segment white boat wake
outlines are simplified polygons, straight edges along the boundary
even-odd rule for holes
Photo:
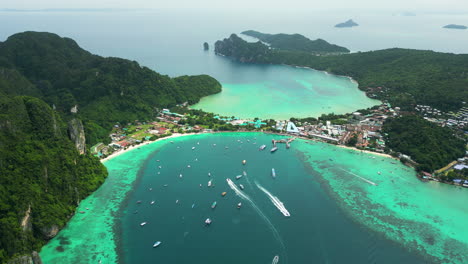
[[[285,208],[284,204],[280,201],[278,197],[272,195],[271,193],[256,182],[255,181],[256,186],[261,190],[269,197],[272,202],[280,211],[284,216],[289,217],[290,217],[290,215],[289,211]]]
[[[236,194],[238,196],[250,203],[250,204],[254,209],[264,220],[273,232],[274,236],[280,244],[283,251],[283,253],[286,259],[287,259],[287,257],[284,243],[278,231],[277,230],[268,218],[260,209],[254,202],[251,198],[239,189],[239,188],[231,179],[227,178],[226,180],[229,186]]]
[[[378,184],[366,179],[351,172],[340,168],[341,170],[346,172],[366,182],[372,185],[377,186]]]

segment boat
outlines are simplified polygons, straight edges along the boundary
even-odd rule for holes
[[[210,171],[208,174],[209,178],[211,175]]]
[[[378,171],[378,174],[381,175],[381,173],[382,172]]]
[[[244,186],[241,184],[239,184],[240,189],[243,190],[244,190]]]
[[[243,171],[243,176],[247,176],[247,172],[245,171]]]
[[[212,181],[211,179],[208,183],[208,187],[211,187],[212,185]]]
[[[154,188],[149,188],[149,191],[152,191],[153,189]]]
[[[153,244],[153,248],[158,247],[162,242],[161,241],[157,241]]]
[[[211,206],[212,210],[213,209],[216,207],[217,203],[218,202],[214,201]]]
[[[207,225],[210,225],[212,222],[213,221],[209,218],[208,217],[205,221],[206,226]]]
[[[194,148],[196,147],[192,147],[192,150],[196,149]]]
[[[222,192],[221,196],[222,194],[223,198],[227,193],[228,192]]]
[[[242,175],[238,175],[234,178],[236,178],[236,180],[238,180],[243,177]]]
[[[199,187],[202,187],[202,184],[199,184]]]
[[[176,200],[176,204],[180,203],[179,202],[179,200]]]
[[[243,160],[242,163],[244,166],[246,164],[246,160]]]
[[[144,222],[140,223],[140,226],[143,226],[147,224],[147,222]]]
[[[139,200],[135,203],[140,204],[143,202],[140,200]]]
[[[240,209],[242,205],[241,201],[240,203],[237,204],[237,208]]]
[[[266,145],[261,145],[259,149],[260,150],[264,150],[266,147]]]
[[[192,165],[187,165],[188,168],[192,167],[190,166]]]
[[[273,259],[272,264],[277,264],[279,261],[279,257],[277,254]]]
[[[156,202],[154,200],[149,203],[152,205]]]
[[[192,210],[195,206],[195,204],[192,204]]]
[[[162,186],[167,187],[168,187],[168,184],[165,184]]]
[[[181,174],[178,176],[181,178],[184,176]]]
[[[274,152],[279,149],[278,148],[278,147],[273,147],[270,151],[270,152]]]
[[[275,178],[276,177],[276,173],[274,168],[272,168],[271,174],[272,172],[272,177]]]

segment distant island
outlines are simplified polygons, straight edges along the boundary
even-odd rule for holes
[[[359,26],[358,24],[351,19],[348,20],[348,21],[341,23],[335,25],[336,28],[343,28],[352,27]]]
[[[349,49],[337,45],[331,44],[324,40],[320,39],[312,40],[302,35],[298,34],[271,34],[263,33],[256,31],[252,30],[248,30],[241,33],[242,34],[259,39],[261,41],[268,44],[271,48],[283,50],[297,51],[315,53],[350,53]]]
[[[453,29],[463,29],[463,30],[468,28],[468,27],[463,25],[450,24],[445,26],[442,28]]]

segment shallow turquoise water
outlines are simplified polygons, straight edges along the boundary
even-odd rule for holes
[[[467,263],[468,244],[466,230],[462,227],[468,218],[464,203],[468,197],[466,190],[438,184],[422,183],[415,178],[414,172],[390,159],[315,142],[296,140],[288,151],[283,144],[273,155],[269,150],[271,139],[279,136],[259,133],[225,133],[190,136],[163,141],[128,152],[105,163],[110,172],[109,178],[98,191],[84,201],[78,210],[90,209],[84,214],[77,214],[65,229],[40,252],[46,263],[91,263],[100,260],[104,263],[230,263],[270,263],[277,254],[281,263]],[[291,214],[289,218],[282,214],[257,184],[278,197]],[[243,183],[248,200],[236,195],[225,182],[230,177],[236,184]],[[203,222],[208,216],[214,221],[210,227],[205,227]],[[157,248],[151,248],[155,240],[164,242]],[[269,146],[264,152],[257,149],[262,143]],[[271,178],[271,167],[276,169],[277,178]],[[242,175],[244,170],[248,174],[237,181],[235,175]],[[218,201],[216,209],[209,208],[214,201]],[[208,188],[207,183],[211,178],[214,188]],[[238,202],[244,204],[240,210],[235,207]],[[148,222],[144,227],[140,226],[140,222]],[[227,196],[220,196],[226,190]]]
[[[223,83],[223,88],[221,93],[202,98],[199,103],[190,107],[227,116],[234,116],[242,118],[285,119],[292,117],[317,117],[324,113],[343,114],[370,107],[380,103],[379,101],[368,98],[365,93],[359,90],[357,84],[346,77],[337,76],[309,69],[277,65],[245,65],[244,70],[250,70],[249,76],[257,74],[257,78],[250,78],[247,82]]]

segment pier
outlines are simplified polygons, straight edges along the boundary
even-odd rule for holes
[[[291,138],[278,140],[272,139],[272,143],[275,148],[276,146],[276,144],[279,143],[284,143],[286,144],[286,148],[290,148],[290,143],[296,139],[296,137],[293,137]]]

